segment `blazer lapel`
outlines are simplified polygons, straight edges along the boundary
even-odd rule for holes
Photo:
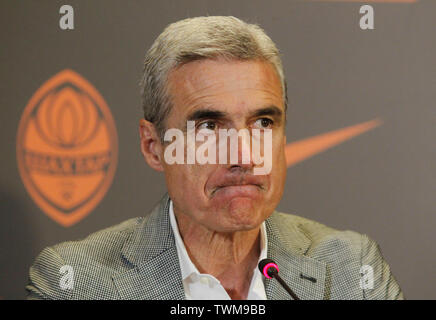
[[[177,252],[169,220],[169,197],[166,193],[158,205],[154,208],[151,214],[143,220],[143,221],[133,233],[122,249],[122,255],[133,267],[127,271],[113,276],[114,284],[118,291],[121,299],[168,300],[176,299],[180,300],[185,298],[182,279]]]
[[[279,267],[279,273],[281,277],[290,287],[301,300],[319,300],[324,298],[324,294],[326,275],[326,266],[325,262],[319,261],[305,255],[309,247],[311,242],[299,228],[296,223],[290,223],[281,217],[282,214],[274,212],[266,222],[268,241],[268,258],[273,259]],[[292,299],[288,293],[281,286],[276,279],[265,279],[265,288],[268,299],[275,300],[287,300]]]

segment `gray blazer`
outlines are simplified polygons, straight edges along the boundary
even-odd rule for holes
[[[147,217],[130,219],[120,224],[94,233],[82,240],[66,242],[44,249],[36,259],[29,272],[29,281],[27,287],[28,299],[185,299],[181,273],[173,234],[169,220],[169,198],[167,193]],[[350,231],[339,231],[298,216],[275,212],[266,221],[266,226],[268,241],[268,256],[278,264],[281,276],[301,299],[403,299],[403,295],[387,264],[383,259],[377,244],[365,235]],[[268,299],[290,299],[289,295],[276,280],[265,279],[265,288]],[[361,268],[364,264],[371,266],[373,271],[373,289],[361,288]],[[70,282],[65,282],[65,274],[61,273],[61,266],[70,265],[68,275]]]

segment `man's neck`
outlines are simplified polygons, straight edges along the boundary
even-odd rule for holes
[[[246,299],[253,274],[258,261],[260,253],[260,227],[246,231],[240,231],[229,233],[222,233],[211,230],[195,222],[184,214],[179,214],[175,213],[180,234],[183,240],[190,259],[201,273],[211,274],[219,280],[232,299]]]

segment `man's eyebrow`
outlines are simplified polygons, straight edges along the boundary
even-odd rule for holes
[[[211,109],[200,109],[190,113],[187,117],[187,121],[195,121],[205,119],[220,119],[225,118],[228,114],[225,112],[217,110]]]
[[[267,107],[258,109],[253,112],[252,115],[254,117],[265,116],[270,115],[268,116],[273,116],[279,118],[281,118],[283,114],[283,111],[278,107],[274,105],[272,105]]]

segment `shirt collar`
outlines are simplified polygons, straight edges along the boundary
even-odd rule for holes
[[[181,269],[182,279],[184,280],[188,278],[193,275],[200,275],[200,273],[196,267],[191,260],[187,252],[186,248],[182,239],[180,235],[178,227],[173,209],[173,202],[171,199],[170,202],[169,212],[170,218],[170,223],[174,234],[177,251]],[[268,243],[265,222],[262,222],[260,230],[260,247],[261,251],[259,257],[259,262],[267,257],[267,251]]]

